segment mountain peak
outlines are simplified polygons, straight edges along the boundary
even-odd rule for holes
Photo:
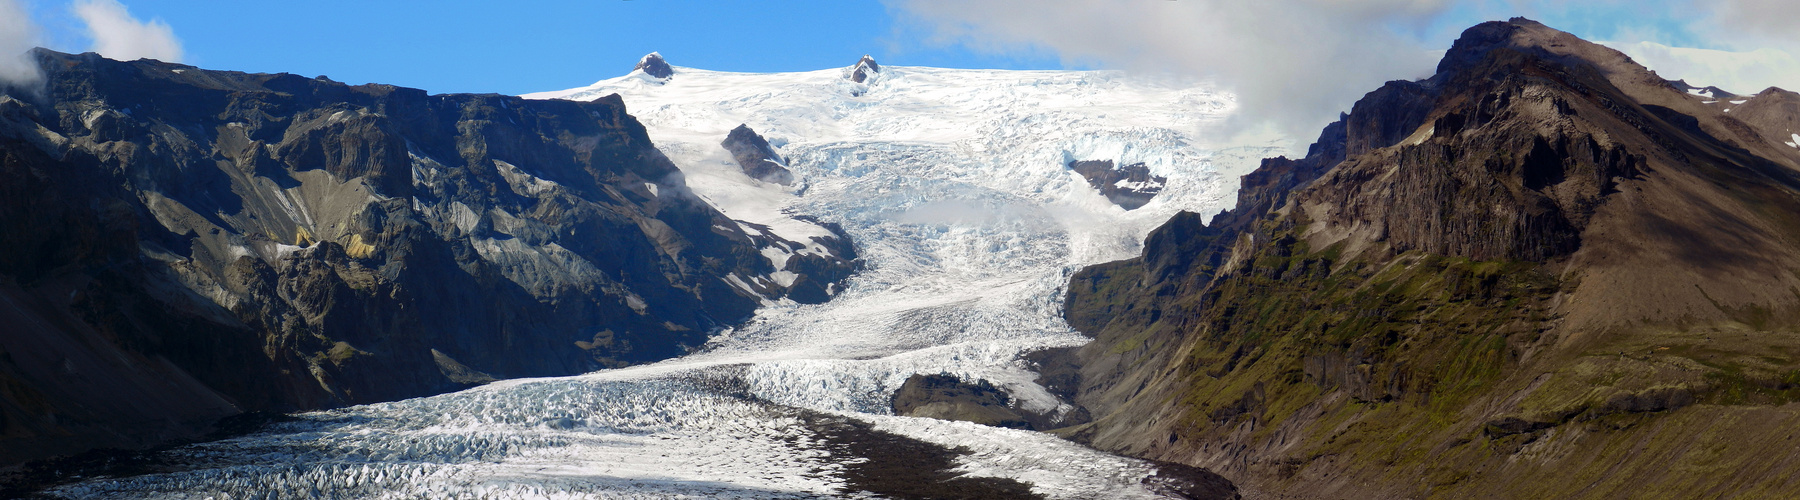
[[[666,79],[672,76],[673,72],[672,68],[663,58],[659,52],[652,52],[643,56],[634,68],[635,71],[641,71],[650,76],[657,78]]]
[[[881,72],[881,67],[871,56],[865,54],[852,69],[852,73],[849,77],[851,81],[858,83],[865,83]]]
[[[1622,53],[1523,17],[1515,17],[1507,21],[1493,21],[1480,24],[1465,30],[1448,51],[1437,67],[1439,73],[1451,72],[1477,65],[1491,51],[1504,48],[1562,59],[1578,58],[1610,72],[1636,67],[1635,73],[1648,72]]]

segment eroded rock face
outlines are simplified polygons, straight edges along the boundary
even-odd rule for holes
[[[750,231],[750,237],[766,255],[775,255],[778,270],[789,274],[777,274],[783,277],[792,277],[792,281],[783,283],[781,279],[757,280],[746,284],[756,293],[771,297],[785,297],[799,303],[808,304],[824,303],[841,291],[840,284],[861,269],[862,263],[849,236],[837,223],[821,221],[811,216],[797,215],[795,219],[817,225],[831,232],[832,236],[813,236],[807,241],[795,241],[784,238],[763,225],[746,222],[739,222]]]
[[[663,58],[659,53],[653,52],[641,58],[634,68],[635,71],[641,71],[650,76],[661,79],[666,79],[672,77],[673,73],[673,69]]]
[[[784,185],[791,185],[794,181],[792,172],[786,168],[786,162],[764,138],[746,125],[742,124],[732,130],[720,145],[731,153],[734,160],[746,175],[759,180]]]
[[[1080,174],[1097,190],[1109,200],[1127,210],[1132,210],[1143,206],[1161,192],[1167,180],[1165,177],[1153,176],[1145,164],[1138,163],[1116,167],[1112,160],[1083,160],[1069,162],[1068,167]]]
[[[657,149],[617,96],[590,102],[521,99],[496,95],[439,95],[384,85],[353,86],[296,76],[210,71],[179,65],[37,51],[48,81],[43,89],[11,90],[0,96],[0,277],[0,324],[0,462],[68,452],[92,446],[136,446],[198,432],[217,417],[245,411],[291,411],[423,396],[498,378],[561,375],[670,358],[702,344],[712,329],[746,320],[760,303],[794,293],[797,300],[821,301],[854,265],[825,251],[775,270],[751,234],[688,192],[680,172]],[[827,242],[852,256],[847,237]]]

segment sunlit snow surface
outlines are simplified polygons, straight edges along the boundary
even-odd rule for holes
[[[1038,411],[1058,407],[1019,358],[1025,351],[1084,343],[1060,318],[1060,299],[1068,276],[1081,266],[1134,256],[1147,232],[1181,209],[1211,214],[1229,206],[1239,176],[1282,143],[1206,148],[1200,139],[1234,109],[1232,97],[1198,86],[1141,80],[1111,72],[957,70],[890,66],[869,84],[851,84],[840,70],[777,74],[721,73],[679,67],[666,84],[637,73],[578,89],[527,96],[587,100],[618,92],[661,148],[684,170],[689,186],[732,218],[765,225],[795,242],[826,233],[789,215],[808,215],[843,225],[868,266],[830,303],[812,306],[783,302],[764,308],[751,324],[718,335],[698,353],[662,363],[564,378],[503,381],[455,394],[306,414],[257,434],[186,447],[167,454],[179,472],[80,482],[50,492],[71,497],[239,498],[755,498],[855,496],[835,473],[841,468],[797,417],[797,408],[846,415],[915,439],[970,449],[960,462],[968,476],[1016,478],[1051,498],[1125,498],[1153,496],[1138,483],[1153,468],[1143,462],[1103,454],[1046,434],[891,415],[887,399],[914,373],[947,373],[990,380]],[[1130,212],[1111,204],[1065,166],[1069,160],[1113,160],[1121,165],[1142,162],[1168,182],[1160,197]],[[741,174],[718,143],[740,122],[763,134],[789,161],[797,180],[793,188],[761,183]]]

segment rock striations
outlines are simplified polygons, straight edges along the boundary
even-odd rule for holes
[[[312,409],[428,395],[506,377],[562,375],[674,357],[704,343],[710,331],[747,320],[758,306],[794,293],[797,300],[820,302],[853,268],[848,240],[841,237],[777,271],[761,247],[786,243],[750,233],[696,197],[617,96],[584,103],[491,95],[439,95],[384,85],[355,86],[285,74],[242,74],[148,61],[126,62],[39,50],[34,54],[46,74],[46,86],[0,94],[0,463],[102,447],[140,446],[201,432],[216,418],[242,412]],[[648,74],[668,67],[652,56],[641,66]]]
[[[1524,19],[1481,24],[1464,32],[1429,80],[1389,83],[1364,97],[1300,159],[1272,158],[1244,178],[1237,207],[1207,221],[1197,214],[1180,214],[1147,238],[1142,257],[1086,268],[1071,279],[1065,313],[1070,325],[1097,338],[1079,352],[1078,397],[1096,421],[1066,434],[1107,450],[1204,467],[1220,472],[1253,496],[1327,498],[1423,497],[1466,498],[1781,496],[1800,459],[1791,431],[1800,423],[1800,150],[1793,93],[1771,88],[1729,111],[1641,67],[1623,54]]]

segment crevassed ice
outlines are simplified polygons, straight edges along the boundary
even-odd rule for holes
[[[863,419],[881,430],[972,451],[959,462],[966,475],[1019,479],[1052,499],[1152,497],[1138,482],[1153,469],[1140,461],[1103,454],[1046,434],[891,415],[888,400],[912,373],[946,373],[992,381],[1034,410],[1061,404],[1037,384],[1021,353],[1085,342],[1060,319],[1060,301],[1068,276],[1082,266],[1136,255],[1147,232],[1181,209],[1211,214],[1229,206],[1239,176],[1288,144],[1267,138],[1235,147],[1205,147],[1203,139],[1235,105],[1231,97],[1199,86],[1140,80],[1115,72],[955,70],[890,66],[873,86],[849,83],[840,70],[776,74],[723,73],[676,67],[676,77],[656,86],[628,76],[532,97],[590,99],[617,92],[683,172],[691,189],[734,219],[761,224],[795,242],[828,234],[789,215],[806,214],[843,225],[867,265],[826,305],[767,305],[750,324],[719,333],[699,352],[667,362],[571,377],[504,381],[454,394],[305,414],[257,434],[166,452],[173,472],[79,482],[50,492],[64,497],[249,498],[801,498],[844,495],[838,464],[796,418],[796,408]],[[1164,191],[1144,207],[1128,212],[1110,203],[1065,166],[1071,160],[1113,160],[1120,165],[1142,163],[1167,180]],[[777,146],[798,180],[792,188],[760,183],[739,172],[719,143],[739,123],[747,123]],[[791,257],[786,251],[764,251],[773,262]]]

